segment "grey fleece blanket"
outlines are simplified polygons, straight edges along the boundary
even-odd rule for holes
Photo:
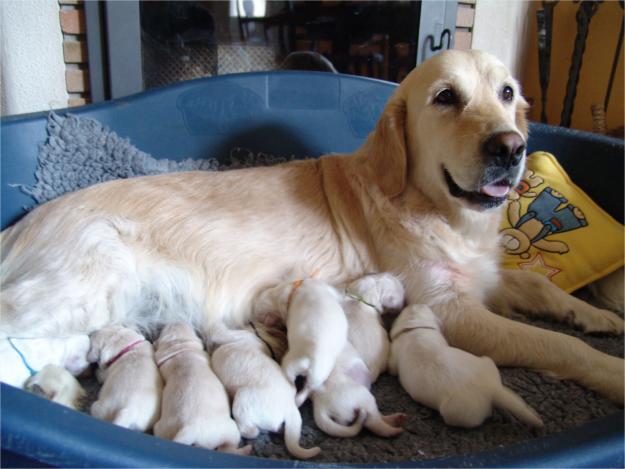
[[[329,437],[315,427],[309,402],[301,408],[305,423],[302,438],[302,446],[320,445],[323,452],[312,461],[355,463],[403,461],[435,458],[477,452],[536,438],[576,427],[586,422],[617,412],[617,406],[572,382],[555,380],[523,369],[501,369],[504,383],[523,397],[543,418],[546,427],[538,430],[531,430],[512,418],[497,411],[481,428],[469,430],[447,427],[436,412],[414,402],[403,390],[395,378],[383,374],[372,389],[383,413],[404,412],[408,415],[404,433],[395,439],[383,439],[365,431],[354,439],[340,439]],[[231,161],[221,162],[215,159],[174,161],[155,159],[133,147],[130,142],[109,131],[96,121],[70,116],[62,117],[51,113],[48,124],[48,139],[40,149],[37,182],[34,187],[22,188],[40,204],[66,192],[111,179],[186,170],[220,170],[246,166],[271,164],[289,159],[254,153],[243,149],[233,149]],[[577,336],[599,350],[623,357],[623,338],[619,337],[585,335],[560,324],[535,320],[532,324]],[[252,442],[255,454],[261,457],[291,459],[285,449],[281,435],[261,433],[260,437]],[[97,386],[92,382],[86,383],[91,390],[91,399],[95,397]],[[518,320],[528,321],[519,315]]]

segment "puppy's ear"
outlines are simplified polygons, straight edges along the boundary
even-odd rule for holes
[[[387,105],[373,132],[368,145],[370,166],[379,187],[384,194],[390,198],[398,195],[404,190],[407,174],[407,149],[405,137],[406,105],[402,97],[393,96]]]
[[[528,128],[527,116],[527,112],[529,108],[529,105],[526,100],[521,96],[516,106],[515,121],[516,125],[518,129],[522,134],[525,139],[527,139],[529,131]]]

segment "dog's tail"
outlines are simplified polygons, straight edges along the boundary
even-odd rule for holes
[[[367,411],[357,410],[358,414],[355,422],[348,426],[340,424],[334,421],[324,408],[314,404],[314,418],[315,422],[320,429],[329,435],[339,437],[347,438],[356,436],[361,431],[367,415]]]
[[[300,446],[299,442],[301,434],[302,420],[299,410],[295,405],[291,405],[289,412],[287,410],[284,427],[284,434],[285,444],[290,454],[300,459],[308,459],[317,455],[322,450],[318,447],[314,447],[306,449]]]
[[[504,386],[501,386],[495,393],[493,397],[493,402],[496,407],[508,411],[518,419],[527,424],[534,427],[543,427],[543,422],[539,415],[517,394]]]

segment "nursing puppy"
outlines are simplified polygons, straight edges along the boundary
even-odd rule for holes
[[[276,354],[269,344],[262,342],[252,331],[240,330],[229,337],[219,333],[210,336],[211,343],[217,346],[211,357],[213,369],[225,387],[232,401],[232,414],[243,437],[252,439],[257,437],[261,429],[279,433],[284,423],[285,445],[290,454],[300,459],[307,459],[315,456],[320,452],[320,448],[316,447],[305,449],[299,445],[302,423],[302,419],[298,408],[295,403],[296,387],[287,380],[279,365],[271,356]]]
[[[365,276],[349,284],[345,290],[346,296],[343,305],[348,322],[348,339],[364,362],[369,371],[371,383],[375,382],[380,374],[386,370],[389,351],[389,340],[387,331],[381,323],[380,314],[386,310],[400,310],[404,303],[404,289],[399,279],[391,274],[385,273]]]
[[[162,398],[162,408],[160,418],[154,427],[154,436],[171,440],[184,444],[197,446],[232,453],[249,455],[251,451],[251,446],[238,448],[241,436],[236,424],[230,415],[230,408],[226,391],[210,366],[208,354],[204,350],[203,344],[190,325],[183,323],[175,323],[164,327],[155,345],[156,351],[156,360],[165,382]]]
[[[97,401],[91,406],[91,414],[96,417],[126,428],[145,432],[151,429],[159,416],[161,402],[162,380],[154,360],[154,351],[152,345],[140,334],[133,330],[120,325],[109,325],[91,335],[91,347],[87,357],[90,362],[96,362],[100,365],[95,375],[102,384]]]
[[[532,426],[541,427],[543,423],[538,415],[516,394],[502,384],[498,369],[490,358],[486,357],[479,358],[461,350],[449,346],[441,333],[439,320],[426,305],[412,305],[405,308],[393,324],[390,335],[392,340],[389,370],[392,374],[398,375],[400,383],[415,401],[439,411],[446,424],[461,427],[475,427],[481,425],[485,419],[491,415],[493,406],[509,411],[520,420]]]
[[[320,429],[330,435],[340,437],[352,437],[359,433],[363,426],[379,436],[386,437],[396,436],[403,431],[400,427],[405,418],[405,414],[400,413],[384,416],[380,413],[374,397],[370,391],[370,372],[354,347],[348,342],[341,353],[331,374],[321,387],[313,391],[311,397],[313,404],[315,422]]]
[[[278,284],[294,268],[317,272],[317,278],[335,286],[370,272],[391,272],[403,280],[408,304],[427,304],[441,320],[448,343],[475,355],[491,357],[498,365],[530,368],[573,380],[621,404],[624,398],[624,359],[599,352],[576,338],[503,317],[517,310],[532,316],[549,316],[589,332],[623,333],[623,320],[612,312],[594,307],[560,290],[544,276],[528,271],[499,269],[499,224],[507,195],[524,173],[528,129],[520,86],[500,61],[484,52],[449,50],[432,57],[415,68],[395,90],[367,141],[350,155],[332,155],[273,166],[221,172],[203,171],[174,173],[105,182],[55,199],[38,207],[2,234],[0,281],[0,338],[11,336],[46,337],[91,332],[113,322],[137,325],[143,330],[179,320],[182,312],[202,330],[217,320],[241,326],[250,320],[254,297],[266,287]],[[147,310],[156,297],[160,307]]]
[[[86,396],[86,392],[76,378],[65,368],[55,365],[46,365],[38,372],[25,381],[24,388],[34,394],[70,408],[77,410],[81,409],[83,400]]]
[[[10,338],[0,339],[0,381],[16,387],[22,387],[28,378],[34,375],[48,365],[54,365],[65,369],[75,376],[80,375],[89,365],[87,355],[90,345],[89,337],[86,333],[62,338]]]
[[[255,317],[261,322],[274,321],[276,313],[287,326],[288,351],[282,360],[282,367],[288,379],[294,384],[297,376],[303,376],[307,379],[304,386],[296,396],[296,402],[299,407],[306,399],[311,391],[318,389],[331,373],[338,357],[347,341],[348,324],[342,306],[342,295],[333,287],[317,279],[308,278],[297,282],[285,282],[261,292],[254,306]]]

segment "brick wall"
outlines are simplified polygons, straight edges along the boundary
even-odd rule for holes
[[[455,45],[455,49],[467,50],[471,48],[473,27],[475,14],[475,4],[476,0],[460,0],[458,3],[458,10],[456,24]]]
[[[88,68],[87,46],[86,37],[84,6],[83,0],[59,0],[60,8],[60,22],[63,35],[63,52],[66,69],[65,75],[67,90],[69,94],[68,107],[84,105],[90,102]]]

